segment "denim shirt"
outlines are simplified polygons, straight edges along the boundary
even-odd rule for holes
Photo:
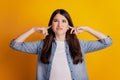
[[[10,44],[10,47],[16,50],[29,53],[35,54],[39,55],[38,56],[37,71],[36,80],[49,80],[52,64],[54,55],[56,48],[57,45],[55,40],[53,40],[52,45],[52,50],[50,59],[50,63],[48,64],[44,64],[40,61],[40,57],[41,53],[40,53],[43,46],[43,40],[36,41],[32,42],[15,42],[13,39]],[[65,49],[67,57],[68,65],[70,69],[72,80],[88,80],[88,76],[86,68],[85,60],[81,63],[75,64],[74,65],[72,59],[70,55],[69,47],[66,41],[65,43]],[[112,43],[112,42],[111,38],[107,36],[105,39],[95,40],[79,40],[79,42],[81,49],[83,57],[84,60],[84,54],[90,52],[102,49],[111,45]]]

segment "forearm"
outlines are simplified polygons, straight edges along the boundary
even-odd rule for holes
[[[94,36],[99,39],[103,39],[107,37],[107,36],[100,32],[95,30],[88,27],[87,27],[86,31]]]
[[[29,30],[19,36],[15,39],[15,42],[24,42],[29,36],[35,32],[34,28],[33,28]]]

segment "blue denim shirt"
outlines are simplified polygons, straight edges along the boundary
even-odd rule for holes
[[[40,54],[42,53],[40,53],[43,46],[43,41],[41,40],[33,42],[16,42],[13,40],[12,39],[10,46],[12,48],[16,50],[18,50],[24,52],[35,54],[39,55],[38,56],[37,72],[37,80],[49,80],[50,74],[51,69],[54,55],[56,48],[57,44],[56,46],[56,42],[57,41],[53,40],[52,45],[52,51],[50,59],[50,63],[49,64],[45,64],[41,63],[40,58]],[[67,57],[68,64],[70,69],[71,73],[72,80],[88,80],[88,76],[86,68],[85,59],[82,63],[74,64],[73,65],[72,59],[70,55],[69,47],[66,41],[65,44],[65,49]],[[81,46],[81,50],[83,55],[83,60],[84,58],[84,54],[90,52],[102,49],[106,47],[107,47],[112,44],[112,41],[110,37],[106,37],[105,39],[97,40],[79,40],[80,46]]]

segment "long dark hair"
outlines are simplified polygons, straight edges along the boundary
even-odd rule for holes
[[[68,31],[67,29],[66,36],[66,40],[69,46],[70,54],[73,60],[73,64],[78,64],[78,63],[83,61],[82,56],[81,49],[79,43],[79,42],[76,35],[74,34],[70,34],[70,30],[71,32],[70,28]],[[44,43],[41,53],[41,57],[40,58],[41,62],[45,64],[49,64],[49,62],[51,54],[52,46],[52,42],[55,36],[55,34],[52,29],[53,28],[49,28],[48,31],[49,36],[48,34],[43,41],[44,41]],[[71,19],[70,15],[67,13],[69,12],[67,12],[63,9],[58,9],[56,10],[55,10],[51,16],[48,26],[52,25],[53,18],[54,18],[57,13],[58,15],[58,13],[62,15],[68,20],[68,24],[73,27],[74,26]]]

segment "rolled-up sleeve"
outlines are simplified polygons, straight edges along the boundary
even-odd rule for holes
[[[98,40],[87,40],[89,41],[85,40],[81,40],[80,42],[81,46],[85,53],[86,53],[98,50],[105,48],[111,45],[112,44],[112,40],[108,35],[106,38]]]
[[[38,40],[40,41],[30,42],[15,42],[15,40],[12,40],[10,43],[10,47],[15,50],[21,51],[22,52],[33,53],[37,53],[39,47],[42,41]]]

